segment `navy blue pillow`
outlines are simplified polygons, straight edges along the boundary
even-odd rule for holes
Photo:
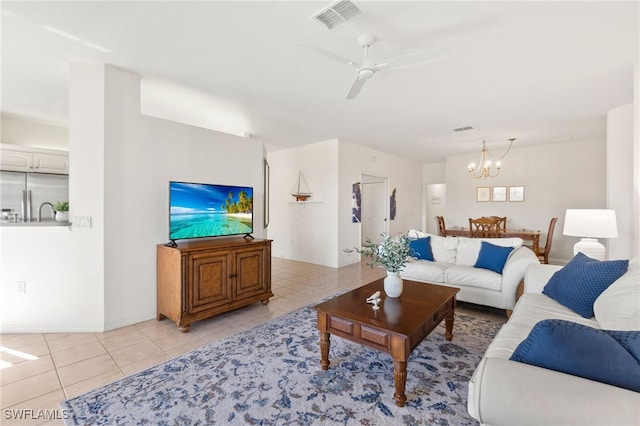
[[[421,238],[410,240],[410,249],[412,249],[412,254],[415,258],[423,260],[434,261],[434,259],[430,242],[430,235],[429,237]]]
[[[601,330],[568,321],[556,319],[549,319],[537,322],[526,339],[519,344],[510,359],[516,361],[558,371],[631,390],[640,393],[640,331],[619,331]]]
[[[480,251],[474,267],[492,270],[493,271],[502,274],[504,266],[510,254],[515,249],[512,247],[506,247],[498,246],[482,240]]]
[[[582,316],[586,318],[594,317],[593,305],[598,296],[627,271],[629,260],[601,261],[591,258],[579,252],[573,259],[551,277],[541,292]]]

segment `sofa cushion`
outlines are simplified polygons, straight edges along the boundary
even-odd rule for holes
[[[537,323],[523,342],[519,344],[510,359],[516,361],[558,371],[635,391],[640,393],[640,331],[615,331],[601,330],[568,321],[556,319],[547,319]]]
[[[425,260],[429,261],[433,261],[434,259],[430,243],[431,237],[428,236],[424,238],[411,239],[409,244],[412,251],[412,255],[417,259]]]
[[[598,297],[594,303],[594,311],[595,317],[602,328],[613,330],[640,330],[640,261],[637,257],[629,262],[628,271],[612,284]]]
[[[439,283],[445,282],[444,272],[451,264],[439,262],[434,262],[423,260],[410,259],[401,271],[402,278],[424,282]]]
[[[458,243],[456,257],[456,264],[474,266],[478,258],[483,241],[488,242],[496,246],[517,248],[523,246],[523,240],[520,238],[476,238],[458,237]]]
[[[543,293],[571,309],[585,318],[589,318],[594,315],[593,306],[595,301],[602,292],[626,272],[628,265],[628,260],[601,261],[589,257],[580,252],[574,258],[561,269],[554,274],[544,288]]]
[[[449,265],[451,266],[444,271],[444,282],[450,285],[456,286],[459,285],[473,287],[484,288],[492,290],[500,291],[502,287],[502,276],[495,272],[486,269],[474,268],[473,266],[461,265]]]
[[[406,234],[410,238],[421,238],[430,237],[431,247],[434,259],[434,261],[438,262],[455,263],[456,257],[456,251],[458,243],[458,237],[443,237],[416,230],[411,230]]]
[[[480,251],[477,260],[473,267],[479,268],[488,269],[501,274],[504,268],[504,266],[509,256],[514,249],[513,247],[501,247],[485,241],[482,241]]]

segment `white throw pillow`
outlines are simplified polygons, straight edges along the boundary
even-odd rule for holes
[[[413,229],[408,231],[407,236],[410,238],[422,238],[431,237],[430,241],[432,252],[434,257],[434,261],[438,262],[455,263],[456,261],[456,251],[458,243],[458,237],[443,237],[423,232],[418,230]]]
[[[515,237],[509,238],[480,238],[479,241],[485,241],[497,246],[506,247],[513,247],[516,249],[522,246],[524,242],[523,238]]]
[[[504,247],[514,247],[514,249],[521,247],[523,244],[523,239],[517,237],[511,238],[474,238],[458,237],[459,242],[457,249],[456,260],[456,264],[463,265],[474,266],[477,260],[481,247],[481,242],[485,241],[497,246]]]
[[[458,242],[458,237],[443,237],[435,235],[429,235],[431,238],[431,246],[434,259],[437,262],[456,263],[456,254]]]
[[[629,262],[628,271],[612,284],[598,297],[594,303],[594,313],[595,317],[602,329],[613,330],[640,330],[640,260],[636,257]]]
[[[419,230],[412,229],[410,230],[409,230],[407,234],[408,238],[425,238],[430,235],[430,234],[423,232]]]
[[[456,264],[461,265],[473,266],[476,262],[481,248],[481,239],[476,238],[458,237],[458,243],[456,257]]]

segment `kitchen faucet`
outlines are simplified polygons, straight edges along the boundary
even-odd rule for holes
[[[44,202],[38,207],[37,222],[41,222],[41,212],[43,207],[45,206],[49,206],[51,210],[51,214],[52,218],[55,218],[55,211],[53,205],[49,202]]]

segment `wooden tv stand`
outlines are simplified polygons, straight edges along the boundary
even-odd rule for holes
[[[273,295],[271,288],[271,240],[261,239],[246,239],[242,237],[231,237],[179,242],[176,247],[168,247],[161,244],[157,245],[157,319],[169,318],[176,323],[180,331],[188,332],[192,322],[210,317],[260,301],[265,305]]]

